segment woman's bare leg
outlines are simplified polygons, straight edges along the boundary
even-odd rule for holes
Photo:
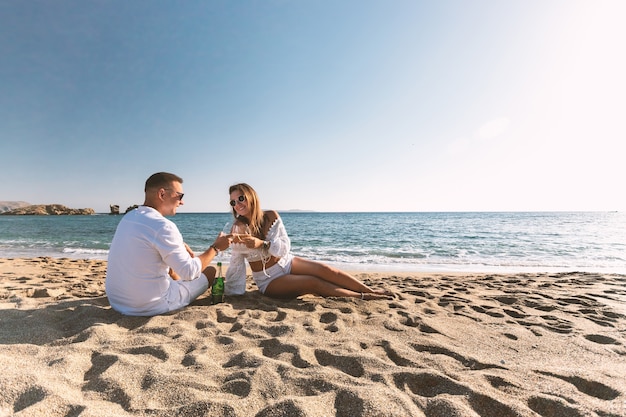
[[[353,297],[360,294],[353,291],[342,288],[336,285],[313,276],[303,275],[290,275],[282,276],[273,280],[268,286],[264,294],[272,297],[283,298],[291,298],[307,294],[313,294],[323,296],[349,296]]]
[[[273,280],[266,289],[265,295],[276,297],[295,297],[306,294],[313,294],[326,297],[330,296],[341,297],[352,297],[364,299],[388,299],[391,293],[384,291],[377,291],[373,290],[345,272],[314,261],[310,261],[295,257],[292,263],[292,273]]]
[[[386,295],[388,296],[392,294],[384,290],[374,290],[347,273],[338,269],[319,262],[304,259],[298,257],[294,257],[292,263],[291,275],[308,275],[316,277],[342,288],[350,290],[359,293],[366,293]]]

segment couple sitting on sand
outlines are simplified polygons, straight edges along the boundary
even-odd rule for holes
[[[205,252],[196,255],[185,243],[176,225],[165,217],[174,215],[179,205],[183,204],[183,179],[175,174],[160,172],[149,177],[145,184],[145,200],[143,205],[125,215],[118,225],[110,247],[105,286],[110,305],[119,313],[136,316],[153,316],[185,307],[205,292],[211,286],[216,274],[215,268],[209,265],[217,254],[232,245],[232,258],[226,274],[225,295],[242,295],[246,290],[246,258],[252,272],[252,276],[261,293],[276,298],[291,298],[306,294],[341,297],[355,297],[367,300],[389,298],[391,294],[386,291],[371,289],[347,273],[321,263],[293,256],[290,251],[290,240],[280,217],[276,211],[262,211],[257,194],[248,184],[237,184],[230,187],[230,203],[235,220],[232,234],[220,234]]]

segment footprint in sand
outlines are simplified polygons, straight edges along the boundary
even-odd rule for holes
[[[317,349],[314,353],[318,363],[322,366],[328,366],[333,367],[345,373],[354,377],[361,377],[365,374],[365,370],[363,366],[357,358],[340,355],[335,355],[325,350]]]
[[[408,327],[417,328],[420,332],[430,334],[442,334],[441,332],[428,325],[424,323],[420,315],[404,311],[398,311],[397,314],[402,317],[399,320],[400,324]]]
[[[426,417],[433,417],[445,415],[471,415],[475,413],[481,416],[520,417],[519,413],[512,407],[486,395],[475,392],[471,388],[453,380],[449,377],[432,372],[402,372],[393,375],[394,383],[398,389],[407,392],[410,396],[425,397],[427,406],[425,412]]]
[[[435,298],[435,297],[425,291],[413,290],[409,290],[402,293],[404,294],[408,294],[412,295],[416,297],[415,302],[417,304],[419,304]]]
[[[532,300],[526,300],[524,303],[526,307],[528,307],[545,312],[550,312],[555,310],[557,308],[552,304],[544,304],[540,302]]]
[[[456,296],[454,293],[448,293],[441,296],[438,303],[439,307],[446,307],[452,304],[453,310],[457,311],[462,309],[470,303],[470,301],[464,298]]]
[[[619,391],[599,382],[590,380],[576,376],[571,376],[561,375],[549,372],[541,371],[536,371],[537,373],[551,377],[557,378],[572,384],[581,392],[587,395],[604,400],[613,400],[621,394]]]
[[[440,346],[431,345],[413,344],[412,348],[419,352],[427,352],[434,355],[445,355],[461,363],[461,365],[471,370],[498,369],[507,369],[507,368],[494,364],[489,364],[480,362],[472,358],[467,357]]]
[[[595,334],[590,334],[584,336],[586,339],[595,343],[606,345],[610,345],[611,344],[616,345],[620,345],[622,344],[615,339],[607,336]]]
[[[502,310],[508,315],[514,318],[519,319],[523,318],[528,317],[528,315],[524,313],[517,310],[507,309]]]
[[[169,357],[169,355],[163,349],[159,347],[148,346],[139,347],[133,348],[128,350],[127,353],[134,355],[149,355],[154,357],[162,361],[166,361]]]
[[[495,318],[503,318],[506,316],[505,315],[499,312],[492,310],[496,307],[493,306],[485,305],[480,306],[474,305],[469,306],[475,311],[479,313],[488,315]]]
[[[606,327],[615,327],[619,319],[624,319],[626,316],[601,308],[584,308],[577,311],[585,317],[585,318],[601,326]]]
[[[126,411],[130,410],[131,398],[119,383],[100,377],[105,371],[118,362],[118,357],[113,355],[103,355],[95,351],[91,358],[92,366],[85,374],[84,378],[87,382],[82,390],[98,393],[104,400],[119,404]]]
[[[539,415],[545,417],[565,416],[572,417],[583,417],[588,415],[588,414],[574,408],[564,401],[559,399],[540,396],[533,396],[528,401],[528,406]]]
[[[279,339],[275,338],[260,341],[259,346],[263,348],[262,353],[264,356],[272,359],[276,359],[291,363],[295,368],[309,368],[312,364],[302,357],[300,347],[295,345],[282,343]]]
[[[221,309],[217,309],[217,322],[220,323],[234,323],[237,321],[237,317],[232,317],[228,315]]]
[[[338,316],[336,313],[332,312],[327,312],[321,314],[319,319],[320,323],[327,324],[327,326],[323,329],[331,332],[335,332],[339,331],[339,327],[337,324]]]
[[[228,376],[225,380],[222,386],[223,391],[241,397],[246,397],[250,394],[252,387],[250,380],[250,376],[246,372],[242,371],[240,372],[236,372]]]
[[[499,376],[491,375],[486,374],[488,375],[484,375],[485,379],[495,388],[501,390],[506,390],[510,388],[520,388],[515,384],[511,383],[511,382]]]
[[[390,342],[385,340],[377,345],[383,348],[387,356],[392,362],[398,366],[409,367],[418,367],[418,365],[413,361],[406,358],[399,353],[396,349],[392,347]]]
[[[545,315],[541,316],[528,316],[524,319],[520,319],[516,322],[522,326],[526,327],[537,336],[542,336],[541,332],[536,331],[533,327],[541,327],[553,332],[563,334],[570,334],[573,330],[573,326],[571,322],[551,315]]]
[[[104,355],[97,352],[94,352],[91,359],[92,365],[90,369],[85,373],[84,379],[87,381],[94,379],[98,377],[106,371],[111,366],[118,361],[118,357],[111,355]]]
[[[495,299],[495,300],[503,304],[510,305],[512,305],[518,302],[518,299],[514,297],[502,296],[498,296],[493,298]]]
[[[20,394],[16,400],[13,406],[13,412],[18,412],[27,408],[39,402],[44,400],[48,395],[45,389],[38,386],[32,386]]]
[[[276,313],[275,317],[271,318],[268,318],[267,321],[278,322],[285,321],[287,318],[287,312],[283,310],[280,309],[276,311]]]

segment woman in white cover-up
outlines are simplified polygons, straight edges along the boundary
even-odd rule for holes
[[[251,268],[253,278],[261,293],[274,298],[294,298],[301,295],[312,294],[327,297],[354,297],[367,300],[390,298],[391,292],[372,289],[347,273],[319,262],[309,260],[294,256],[291,252],[290,240],[279,214],[274,210],[262,211],[256,191],[249,184],[239,183],[229,187],[230,203],[235,220],[232,229],[232,254],[225,281],[225,293],[230,294],[241,294],[245,293],[246,273],[245,259]]]

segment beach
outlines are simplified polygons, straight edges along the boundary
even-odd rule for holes
[[[0,416],[297,416],[310,417],[333,416],[501,416],[626,416],[626,275],[583,272],[486,274],[471,273],[359,272],[354,275],[373,287],[394,291],[394,299],[373,301],[306,296],[293,300],[276,300],[261,295],[249,278],[246,295],[227,298],[224,304],[212,305],[207,294],[180,311],[156,317],[125,317],[110,308],[104,290],[106,261],[44,257],[0,259]]]

